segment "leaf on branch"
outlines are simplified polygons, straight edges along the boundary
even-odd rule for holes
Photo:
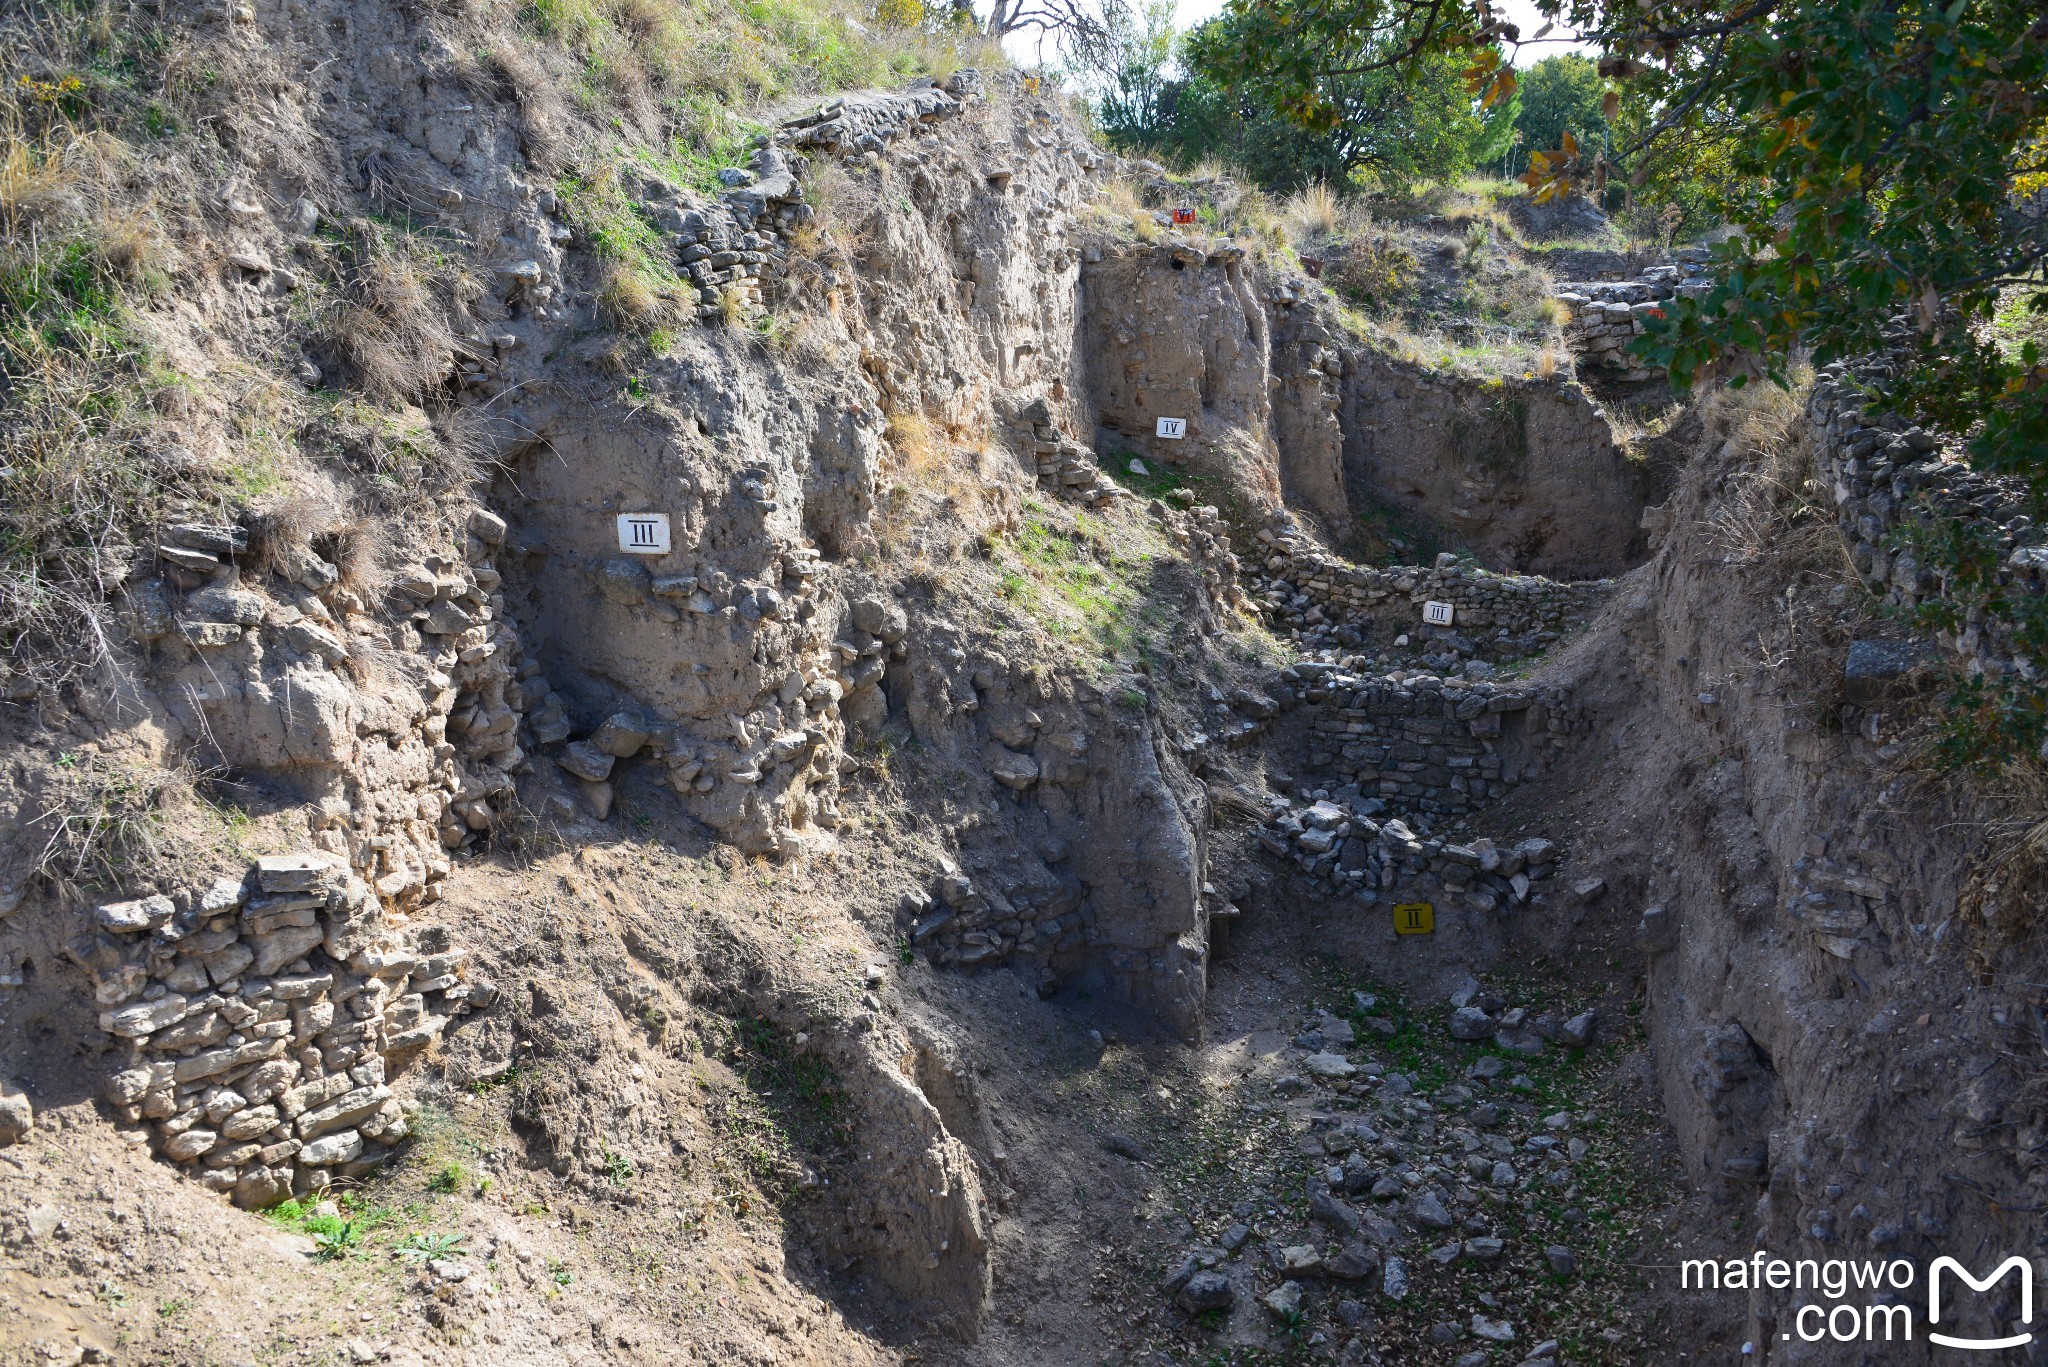
[[[1601,78],[1624,79],[1640,74],[1648,69],[1645,65],[1630,58],[1622,57],[1607,57],[1601,59],[1597,66],[1597,73]]]
[[[1602,117],[1611,123],[1616,120],[1619,112],[1620,102],[1618,93],[1609,89],[1604,95],[1602,102]]]

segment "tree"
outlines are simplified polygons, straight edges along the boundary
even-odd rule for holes
[[[1777,378],[1802,351],[1819,362],[1893,351],[1900,372],[1876,402],[1928,428],[1966,438],[1973,465],[2025,481],[2037,523],[2048,510],[2048,371],[2037,343],[2005,346],[1988,325],[2001,302],[2048,314],[2048,198],[2021,189],[2048,169],[2048,19],[2037,0],[1697,0],[1682,6],[1636,0],[1539,0],[1539,8],[1602,47],[1603,114],[1615,120],[1625,95],[1642,106],[1641,133],[1605,154],[1575,139],[1533,156],[1528,181],[1537,197],[1604,183],[1618,162],[1647,182],[1659,150],[1691,138],[1728,151],[1733,175],[1716,190],[1719,212],[1742,231],[1716,249],[1716,285],[1703,297],[1677,301],[1637,347],[1684,384],[1738,352],[1755,356]],[[1211,66],[1225,85],[1256,84],[1305,128],[1325,128],[1341,117],[1342,91],[1360,77],[1457,53],[1472,88],[1499,100],[1516,82],[1504,56],[1522,37],[1483,0],[1229,0]],[[1994,695],[1957,691],[1989,753],[2008,753],[2048,738],[2048,686],[2005,680]],[[2007,620],[2034,661],[2048,662],[2048,626]],[[1941,568],[1954,589],[1969,594],[1969,570],[1960,555]],[[1980,594],[1973,611],[2002,611]]]
[[[1144,8],[1142,28],[1126,10],[1117,15],[1096,71],[1082,73],[1084,79],[1092,77],[1100,92],[1095,112],[1103,130],[1119,147],[1153,146],[1169,139],[1179,84],[1173,73],[1175,59],[1174,0],[1154,0]]]
[[[1499,100],[1480,113],[1480,126],[1471,150],[1471,160],[1477,166],[1504,169],[1509,154],[1517,147],[1526,145],[1528,140],[1521,130],[1521,121],[1524,107],[1522,90],[1518,87],[1505,100]]]
[[[1592,60],[1576,52],[1545,57],[1519,77],[1516,96],[1521,102],[1516,125],[1526,149],[1559,149],[1564,131],[1570,130],[1581,145],[1599,146],[1608,124],[1602,109],[1605,86]]]
[[[1386,69],[1334,84],[1332,95],[1342,115],[1323,125],[1306,126],[1288,117],[1264,89],[1248,84],[1231,87],[1219,78],[1216,25],[1193,30],[1183,46],[1188,76],[1174,92],[1173,144],[1192,156],[1215,155],[1241,166],[1255,181],[1272,190],[1289,191],[1318,180],[1338,185],[1368,180],[1401,187],[1416,180],[1453,178],[1471,168],[1487,134],[1455,58],[1434,54],[1401,71]]]
[[[1110,60],[1117,34],[1130,31],[1131,23],[1125,0],[989,0],[989,10],[981,27],[988,38],[999,43],[1013,34],[1031,31],[1052,39],[1069,61],[1080,61],[1099,68]],[[973,14],[971,3],[963,4],[956,0],[955,8]]]

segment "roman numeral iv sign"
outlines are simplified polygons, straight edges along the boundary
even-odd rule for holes
[[[1156,422],[1155,434],[1158,438],[1174,440],[1184,439],[1187,427],[1187,419],[1181,418],[1159,417]]]
[[[617,520],[619,548],[625,553],[643,555],[664,555],[669,553],[671,546],[670,518],[666,513],[633,513],[619,516]]]

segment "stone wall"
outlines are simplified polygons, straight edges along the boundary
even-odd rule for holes
[[[306,803],[315,845],[346,860],[380,896],[406,909],[434,900],[450,867],[448,853],[489,830],[516,774],[529,768],[519,737],[523,708],[545,702],[545,684],[515,679],[522,668],[521,639],[506,622],[496,557],[506,526],[494,513],[476,508],[448,533],[462,553],[428,553],[395,565],[382,602],[368,602],[336,565],[302,543],[255,545],[246,526],[183,524],[166,527],[154,561],[145,561],[124,589],[123,625],[139,661],[137,704],[163,716],[170,734],[193,747],[203,763],[227,767]]]
[[[1289,729],[1295,731],[1314,787],[1354,785],[1362,799],[1377,799],[1387,809],[1406,813],[1455,814],[1505,796],[1510,787],[1548,769],[1583,722],[1566,689],[1553,685],[1476,683],[1419,674],[1360,678],[1328,665],[1304,662],[1282,673],[1283,681],[1292,676],[1303,705],[1289,717]]]
[[[1371,640],[1381,646],[1402,633],[1424,643],[1441,642],[1446,653],[1495,660],[1527,656],[1548,647],[1598,612],[1615,590],[1613,580],[1561,582],[1539,577],[1496,574],[1442,556],[1437,567],[1356,565],[1330,555],[1281,515],[1257,534],[1268,551],[1261,602],[1277,626],[1290,627],[1313,644],[1356,646]],[[1448,629],[1423,623],[1424,604],[1430,600],[1454,604],[1453,621]]]
[[[1942,588],[1937,575],[1909,550],[1893,544],[1893,534],[1904,524],[1931,517],[1959,518],[1991,534],[2001,559],[1995,576],[2008,593],[2022,595],[2048,592],[2048,539],[2024,512],[2019,484],[1972,472],[1954,452],[1945,452],[1932,434],[1897,419],[1866,412],[1869,391],[1882,386],[1889,372],[1883,362],[1829,366],[1816,381],[1807,409],[1807,431],[1816,474],[1835,502],[1837,523],[1860,580],[1894,607],[1909,608],[1938,599]],[[1969,622],[1958,631],[1937,633],[1937,644],[1971,672],[1998,676],[2013,670],[2031,679],[2039,666],[2015,653],[2011,641],[1989,623]],[[1893,652],[1892,659],[1872,661],[1872,668],[1892,674],[1915,665],[1914,652]],[[1851,671],[1860,664],[1852,650]]]
[[[126,1044],[126,1056],[105,1091],[123,1120],[148,1123],[159,1154],[244,1207],[262,1207],[367,1171],[382,1163],[408,1134],[408,1116],[387,1085],[387,1073],[437,1041],[452,1019],[492,1003],[497,989],[465,971],[466,952],[447,943],[444,931],[407,932],[341,858],[324,853],[261,857],[245,877],[101,906],[68,953],[92,979],[101,1028]]]
[[[1673,298],[1705,293],[1711,286],[1706,274],[1704,250],[1693,248],[1680,251],[1673,262],[1649,267],[1635,280],[1562,283],[1554,297],[1572,313],[1563,331],[1567,346],[1582,363],[1621,381],[1636,382],[1657,378],[1661,372],[1638,365],[1625,349],[1643,331],[1646,317],[1661,316],[1663,303]]]

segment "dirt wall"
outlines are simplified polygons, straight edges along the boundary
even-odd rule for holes
[[[1474,382],[1436,375],[1355,349],[1346,353],[1342,416],[1346,489],[1354,508],[1378,503],[1441,526],[1449,543],[1471,549],[1490,567],[1570,580],[1606,577],[1639,564],[1647,553],[1639,516],[1656,492],[1650,474],[1627,459],[1591,397],[1575,386],[1546,381]]]

